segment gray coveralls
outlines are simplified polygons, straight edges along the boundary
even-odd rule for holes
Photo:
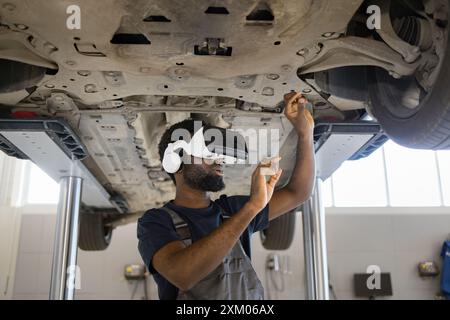
[[[179,291],[177,299],[180,300],[264,300],[264,289],[253,268],[250,260],[243,248],[239,239],[232,249],[224,258],[221,264],[212,272],[188,291]],[[180,236],[184,243],[188,246],[192,244],[191,235],[188,225],[174,210],[166,207],[160,208],[165,211],[170,215],[177,232]],[[224,214],[222,209],[221,213],[222,221],[231,217]]]

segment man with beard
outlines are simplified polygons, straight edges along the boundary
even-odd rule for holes
[[[216,201],[210,200],[210,192],[217,192],[224,189],[223,172],[221,161],[191,157],[184,152],[180,159],[184,159],[174,174],[169,173],[176,186],[176,198],[161,208],[148,210],[138,221],[139,250],[145,264],[153,275],[158,287],[160,299],[245,300],[259,300],[264,298],[264,290],[251,264],[250,238],[253,233],[267,228],[270,221],[298,207],[310,197],[314,185],[315,171],[313,143],[314,120],[305,108],[306,100],[298,93],[292,93],[285,96],[285,114],[292,124],[298,136],[295,168],[288,184],[282,188],[275,190],[275,186],[282,173],[281,169],[267,179],[261,172],[265,165],[258,165],[251,178],[251,189],[250,196],[229,196],[223,195]],[[182,129],[187,130],[192,137],[195,133],[194,120],[187,120],[173,126],[165,132],[159,145],[159,151],[162,162],[171,144],[174,131]]]

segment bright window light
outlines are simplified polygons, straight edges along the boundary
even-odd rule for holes
[[[450,208],[450,151],[439,151],[437,152],[439,163],[439,169],[441,178],[442,190],[442,191],[444,206],[449,206]]]
[[[59,192],[59,184],[57,183],[38,167],[34,164],[31,163],[29,178],[29,182],[27,194],[27,203],[32,204],[55,204],[58,202]]]
[[[415,207],[416,206],[441,206],[439,182],[434,151],[409,149],[401,146],[391,141],[385,143],[386,165],[391,206]]]
[[[332,191],[332,179],[331,177],[329,178],[323,182],[322,187],[323,203],[325,207],[331,207],[333,206]]]
[[[386,187],[383,160],[382,150],[378,149],[373,154],[366,158],[354,161],[346,161],[333,175],[333,182],[334,204],[337,207],[381,207],[387,205]]]

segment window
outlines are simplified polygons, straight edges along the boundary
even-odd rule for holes
[[[450,151],[435,151],[409,149],[401,146],[392,141],[388,141],[385,145],[367,158],[355,161],[347,161],[324,183],[323,190],[324,206],[349,207],[360,207],[399,206],[403,207],[430,206],[450,206]]]
[[[332,178],[333,184],[333,191],[334,205],[340,207],[362,207],[387,206],[386,186],[384,170],[382,149],[379,149],[370,156],[366,158],[354,161],[347,161],[334,173]]]
[[[332,179],[331,177],[329,178],[323,182],[322,187],[323,203],[325,207],[331,207],[333,206],[333,202],[332,183]]]
[[[436,160],[434,151],[420,150],[409,149],[398,145],[391,141],[384,145],[386,156],[386,168],[390,201],[390,205],[395,206],[411,207],[420,206],[441,206],[438,172],[436,165]]]
[[[26,194],[26,202],[30,204],[55,204],[58,202],[59,192],[59,184],[56,182],[38,167],[34,164],[30,162],[29,175],[29,181]]]
[[[450,208],[450,151],[441,151],[437,152],[438,163],[440,175],[440,182],[442,190],[441,189],[443,200],[444,206],[449,206]]]

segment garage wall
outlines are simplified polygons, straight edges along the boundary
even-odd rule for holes
[[[76,299],[130,299],[135,288],[136,282],[130,283],[123,276],[124,266],[128,264],[142,263],[136,245],[136,224],[131,224],[115,230],[111,245],[106,251],[92,252],[78,251],[78,263],[81,273],[81,289],[76,291]],[[14,287],[14,299],[48,299],[52,258],[53,244],[56,215],[52,214],[26,214],[22,216],[21,234],[16,272],[16,279]],[[152,279],[148,280],[147,286],[150,299],[157,299],[156,287]],[[143,298],[143,283],[138,283],[135,295],[135,299]]]
[[[0,300],[6,299],[11,299],[13,295],[13,290],[16,262],[16,254],[18,250],[19,235],[20,229],[20,217],[18,209],[0,205]]]
[[[18,249],[20,225],[21,208],[13,206],[19,202],[18,201],[22,189],[23,177],[22,173],[24,165],[24,161],[18,160],[7,156],[2,152],[0,152],[0,244],[0,300],[12,298],[16,264],[16,256]]]
[[[423,279],[418,276],[417,265],[420,261],[436,261],[441,267],[441,260],[439,256],[443,242],[450,236],[450,208],[328,208],[327,213],[327,243],[330,280],[338,299],[355,299],[353,292],[353,274],[366,272],[368,266],[373,265],[379,266],[382,272],[391,273],[392,283],[394,296],[386,299],[433,299],[439,291],[439,278],[431,279]],[[291,273],[283,274],[286,289],[283,293],[272,289],[275,287],[270,282],[264,286],[272,298],[287,299],[305,299],[305,282],[302,235],[301,214],[297,215],[297,230],[293,246],[285,252],[278,252],[282,256],[289,256]],[[253,260],[260,278],[264,279],[265,275],[264,264],[270,252],[262,248],[258,237],[254,237],[253,248],[255,254]],[[274,277],[279,287],[281,282],[281,274],[277,273]]]
[[[422,280],[417,275],[417,262],[424,260],[434,260],[440,264],[439,254],[442,243],[450,235],[450,208],[332,208],[327,210],[327,236],[331,282],[339,299],[353,299],[352,281],[354,273],[364,273],[368,265],[378,265],[383,272],[391,272],[395,299],[432,299],[439,290],[439,279]],[[137,249],[136,228],[134,224],[116,229],[110,246],[105,252],[79,252],[79,265],[81,269],[81,288],[75,296],[79,299],[130,299],[135,285],[128,282],[122,276],[124,265],[131,263],[142,263]],[[55,215],[49,212],[48,214],[24,214],[21,220],[21,232],[14,287],[14,299],[47,299],[50,278],[52,242],[54,230]],[[282,262],[289,260],[289,266],[284,268],[284,273],[265,274],[264,268],[267,257],[271,253],[260,246],[259,234],[253,237],[253,259],[255,267],[266,289],[266,296],[275,299],[305,299],[303,251],[301,225],[301,216],[298,214],[296,233],[293,246],[285,252],[279,252]],[[151,299],[157,299],[157,291],[151,278],[147,288]],[[135,300],[143,296],[143,288],[141,283],[136,291]],[[280,292],[275,287],[281,288],[284,279],[284,290]]]
[[[364,273],[369,265],[378,265],[382,272],[390,272],[392,280],[394,299],[433,299],[439,291],[439,279],[423,279],[418,276],[417,266],[420,261],[436,261],[441,266],[441,260],[439,256],[443,242],[447,239],[450,233],[450,208],[390,208],[386,210],[373,208],[361,210],[362,209],[336,209],[335,214],[328,215],[328,225],[327,238],[331,279],[339,299],[353,299],[352,278],[354,273]],[[394,213],[389,213],[390,209]]]

